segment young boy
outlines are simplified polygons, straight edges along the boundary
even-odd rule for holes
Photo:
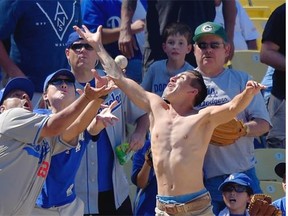
[[[229,176],[219,187],[219,191],[223,192],[222,193],[223,199],[226,205],[226,208],[222,210],[219,214],[219,216],[230,216],[234,215],[241,216],[249,216],[248,210],[247,207],[250,202],[251,196],[252,194],[253,196],[253,191],[250,185],[251,185],[251,180],[246,174],[242,173],[234,173]]]
[[[155,93],[161,97],[164,90],[168,83],[170,78],[182,72],[190,69],[194,69],[189,63],[185,62],[185,56],[191,51],[192,47],[191,40],[192,42],[192,32],[189,26],[182,23],[172,23],[166,27],[163,34],[163,42],[162,47],[167,56],[167,59],[154,62],[149,68],[142,81],[141,86],[147,91]]]
[[[282,178],[282,184],[284,192],[286,192],[286,163],[284,162],[280,162],[282,163],[277,164],[274,169],[276,174],[280,177]],[[282,216],[285,216],[286,214],[286,196],[283,197],[278,199],[273,202],[272,205],[273,205],[282,211]]]

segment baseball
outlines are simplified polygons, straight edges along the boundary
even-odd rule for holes
[[[118,55],[117,57],[116,55],[115,61],[116,63],[122,70],[126,68],[128,64],[128,61],[126,57],[122,55]]]

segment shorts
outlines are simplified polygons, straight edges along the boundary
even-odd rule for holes
[[[184,203],[166,203],[159,201],[159,197],[157,197],[156,207],[155,210],[156,216],[173,215],[189,216],[204,215],[213,215],[212,211],[211,198],[209,192],[205,192],[196,196],[192,199]],[[176,199],[177,201],[177,197],[171,197],[171,199]]]

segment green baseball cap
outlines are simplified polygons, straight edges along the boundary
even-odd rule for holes
[[[194,33],[194,37],[193,38],[194,42],[197,42],[201,36],[208,34],[211,34],[216,35],[220,37],[226,42],[227,42],[227,36],[225,31],[223,27],[220,25],[216,23],[212,22],[205,22],[197,27]]]

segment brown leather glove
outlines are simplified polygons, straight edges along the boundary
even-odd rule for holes
[[[247,128],[243,123],[243,122],[236,119],[232,119],[232,120],[226,123],[220,125],[216,127],[212,135],[212,137],[210,143],[215,145],[222,146],[226,146],[235,143],[235,141],[241,137],[246,135],[247,133]]]
[[[263,194],[254,194],[252,197],[248,208],[250,216],[282,216],[282,212],[274,206],[270,203],[272,203],[272,200],[270,196]]]

